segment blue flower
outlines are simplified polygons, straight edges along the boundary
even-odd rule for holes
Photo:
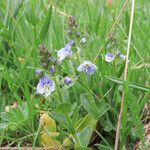
[[[71,45],[68,43],[66,46],[58,51],[57,50],[57,54],[59,61],[61,61],[65,59],[65,58],[71,55],[73,54],[71,53],[73,53],[71,49]]]
[[[71,84],[72,83],[72,79],[70,77],[66,76],[64,79],[64,83],[67,85]]]
[[[44,97],[48,97],[53,91],[54,93],[55,88],[55,84],[54,81],[49,78],[49,76],[45,76],[40,79],[38,84],[37,85],[37,89],[36,93],[41,94],[46,96]]]
[[[53,74],[56,72],[54,65],[53,64],[50,68],[50,73]]]
[[[107,62],[111,62],[115,59],[115,55],[109,52],[105,55],[104,60]]]
[[[81,72],[82,71],[89,75],[95,74],[93,73],[96,71],[97,67],[96,65],[88,61],[84,61],[82,64],[81,63],[77,69],[77,71]]]

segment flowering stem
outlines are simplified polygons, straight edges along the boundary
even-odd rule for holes
[[[60,88],[59,83],[57,81],[56,77],[54,77],[55,85],[56,83],[57,92],[59,97],[60,103],[63,103],[63,100]]]
[[[69,62],[71,67],[71,71],[72,71],[74,76],[76,76],[76,74],[72,63],[70,59]],[[75,88],[73,85],[73,91],[75,95],[76,100],[78,100]]]

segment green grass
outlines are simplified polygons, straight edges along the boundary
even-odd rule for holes
[[[144,141],[144,124],[141,120],[141,115],[144,105],[149,101],[150,81],[150,62],[149,58],[150,54],[149,36],[150,22],[149,18],[150,14],[149,10],[150,2],[146,0],[135,1],[135,12],[133,22],[131,45],[129,59],[128,79],[125,85],[123,81],[125,62],[118,58],[110,63],[104,61],[101,54],[105,55],[108,51],[114,53],[119,49],[126,56],[128,34],[129,30],[131,9],[131,0],[130,0],[120,16],[120,20],[114,23],[125,2],[124,0],[114,0],[112,7],[104,0],[48,0],[2,0],[0,3],[0,113],[0,142],[1,146],[27,146],[36,147],[43,146],[41,136],[43,129],[40,123],[40,114],[41,110],[46,111],[57,123],[57,131],[60,135],[56,139],[62,143],[66,137],[73,142],[73,147],[81,149],[92,147],[96,149],[114,149],[116,127],[119,113],[122,93],[123,88],[125,91],[125,100],[119,144],[120,148],[129,147],[132,149],[138,140]],[[55,92],[46,99],[42,96],[36,94],[36,86],[40,77],[36,77],[35,69],[43,69],[41,65],[41,58],[38,47],[43,44],[50,50],[53,56],[57,57],[56,50],[62,49],[70,39],[74,39],[77,43],[73,48],[74,53],[69,59],[65,59],[61,64],[56,66],[57,74],[51,77],[57,84]],[[94,62],[98,68],[94,75],[88,76],[83,73],[79,73],[76,69],[83,60],[89,60]],[[74,29],[74,32],[80,31],[81,35],[79,39],[73,34],[71,38],[67,35],[68,23],[68,16],[74,15],[78,24],[78,28]],[[108,39],[108,34],[113,26],[113,33],[117,38],[114,45],[109,50],[106,46],[112,41]],[[74,79],[74,83],[68,86],[63,84],[63,78],[67,75]],[[18,102],[18,107],[6,112],[5,107],[14,103]],[[85,45],[78,43],[82,37],[87,37],[87,42]],[[102,46],[102,50],[96,61],[94,60]],[[81,54],[77,53],[76,47],[81,47]],[[50,75],[49,67],[45,70],[45,74]]]

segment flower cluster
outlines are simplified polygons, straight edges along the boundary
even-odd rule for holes
[[[37,91],[36,93],[43,95],[46,97],[50,96],[52,92],[56,91],[55,90],[55,84],[57,84],[55,80],[55,83],[52,79],[55,78],[58,74],[60,66],[61,67],[63,60],[64,60],[71,57],[74,53],[75,47],[77,53],[81,52],[81,48],[79,46],[78,48],[78,43],[81,46],[85,46],[87,42],[87,39],[84,35],[81,39],[80,37],[81,35],[79,31],[78,30],[78,25],[75,18],[76,17],[70,16],[68,22],[68,28],[69,26],[68,33],[70,37],[71,37],[68,43],[62,48],[57,51],[57,56],[56,58],[52,56],[52,55],[44,45],[41,45],[39,48],[40,55],[41,57],[41,61],[43,65],[42,69],[37,69],[35,73],[41,76],[42,76],[37,85]],[[84,61],[78,66],[76,70],[79,72],[83,72],[88,75],[90,75],[94,74],[97,69],[97,66],[91,62],[86,60],[87,61]],[[63,78],[63,83],[67,85],[68,85],[72,84],[74,80],[70,77],[68,75],[64,77]],[[51,75],[51,79],[48,75],[44,75],[44,69],[49,69],[49,75]],[[58,84],[62,84],[61,83],[60,81]],[[72,37],[70,36],[71,34],[72,36]],[[59,86],[61,87],[63,85]],[[75,46],[76,44],[76,48]]]
[[[115,60],[116,57],[119,57],[123,60],[127,59],[126,58],[126,56],[121,53],[118,49],[117,37],[114,33],[110,33],[108,37],[108,39],[106,43],[106,49],[108,52],[104,55],[102,55],[102,57],[105,61],[109,63]]]
[[[112,53],[108,52],[104,57],[102,54],[102,57],[105,61],[109,63],[113,61],[115,58],[115,57],[119,56],[122,60],[125,60],[126,58],[126,56],[124,55],[119,51],[118,50],[116,56]]]

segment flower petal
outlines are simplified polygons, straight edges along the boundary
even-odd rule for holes
[[[44,88],[44,86],[40,83],[37,84],[37,89],[36,93],[40,94],[44,94],[45,93]]]
[[[65,48],[60,49],[58,52],[57,50],[57,55],[59,59],[59,61],[61,61],[66,58],[66,55]]]
[[[53,92],[55,91],[55,85],[54,81],[51,81],[50,86],[50,91]]]
[[[77,67],[77,71],[79,71],[80,72],[85,70],[85,68],[84,64],[80,64],[78,68]]]

